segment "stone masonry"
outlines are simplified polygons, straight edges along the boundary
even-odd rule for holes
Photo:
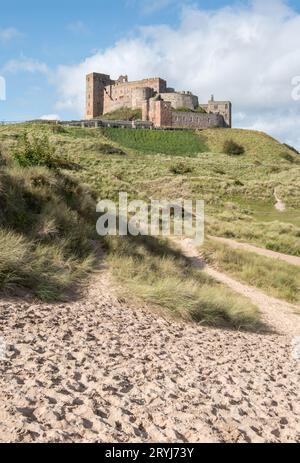
[[[86,76],[86,119],[90,120],[100,118],[104,115],[121,108],[142,109],[142,120],[152,122],[154,127],[188,127],[201,129],[219,127],[232,127],[232,106],[230,101],[215,101],[213,95],[207,104],[199,104],[198,97],[189,92],[176,92],[173,88],[169,88],[166,81],[158,77],[145,79],[137,81],[128,81],[128,76],[121,76],[116,80],[112,80],[108,74],[91,73]],[[201,107],[203,112],[196,111]]]

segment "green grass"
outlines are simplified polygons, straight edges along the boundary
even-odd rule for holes
[[[141,237],[137,238],[127,237],[125,238],[110,238],[106,241],[109,252],[108,260],[112,272],[118,282],[122,284],[121,294],[131,300],[135,298],[157,307],[169,314],[186,320],[204,323],[208,325],[232,327],[239,329],[257,330],[260,326],[258,309],[246,298],[237,296],[233,291],[213,280],[200,270],[192,267],[189,260],[184,257],[179,251],[171,247],[167,241],[149,237]]]
[[[118,121],[125,121],[142,120],[142,112],[139,108],[134,110],[129,108],[124,107],[122,108],[121,108],[106,114],[100,117],[99,119],[105,120]]]
[[[142,199],[147,200],[151,197],[159,199],[204,199],[206,207],[206,233],[230,237],[289,254],[300,255],[300,230],[298,221],[300,206],[300,167],[296,153],[263,133],[232,129],[205,130],[198,133],[190,131],[158,131],[115,129],[104,132],[98,129],[66,128],[64,132],[55,133],[49,124],[27,124],[19,126],[0,127],[0,148],[3,158],[17,146],[20,135],[25,128],[30,133],[48,136],[55,149],[55,156],[70,166],[79,166],[71,172],[80,186],[78,193],[82,202],[86,197],[85,193],[81,194],[80,189],[86,183],[96,193],[97,198],[117,200],[120,191],[127,191],[130,199]],[[244,325],[240,318],[226,315],[235,304],[235,294],[225,292],[225,288],[205,279],[200,271],[190,273],[181,262],[182,256],[173,257],[165,250],[166,258],[149,251],[145,242],[139,242],[140,252],[145,254],[144,258],[135,257],[135,245],[129,242],[127,255],[110,245],[109,257],[112,270],[127,292],[178,316],[213,324],[228,323],[232,326]],[[224,142],[231,139],[246,148],[243,156],[229,156],[222,153]],[[288,207],[283,214],[275,210],[274,188]],[[237,313],[244,308],[248,314],[249,301],[239,299]],[[211,319],[204,303],[206,297],[210,301]],[[60,175],[69,177],[68,171],[59,169]],[[26,215],[21,214],[17,221],[26,221]],[[277,271],[286,264],[278,263]],[[32,237],[25,236],[32,244]],[[196,139],[197,149],[193,145]]]
[[[233,249],[224,244],[209,240],[199,249],[204,253],[206,260],[212,264],[217,265],[218,268],[239,280],[258,288],[262,290],[267,294],[294,303],[300,303],[300,268],[290,264],[266,257],[260,256],[252,252]]]
[[[94,236],[95,211],[94,206],[96,198],[88,187],[69,175],[57,169],[53,171],[41,166],[21,167],[17,166],[8,150],[2,158],[0,173],[0,291],[7,294],[16,294],[22,291],[27,291],[44,300],[56,300],[65,298],[67,289],[81,282],[92,269],[94,261],[94,253],[91,240]]]
[[[124,129],[120,130],[115,128],[103,129],[103,135],[110,140],[130,149],[140,152],[156,154],[159,153],[169,155],[177,156],[181,155],[186,156],[191,156],[204,151],[206,147],[201,141],[201,140],[193,131],[167,131],[145,130],[137,129],[133,131],[132,129]]]

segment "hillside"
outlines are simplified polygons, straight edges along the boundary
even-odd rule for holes
[[[154,131],[122,129],[90,129],[68,128],[43,124],[29,124],[0,128],[1,151],[10,159],[10,153],[17,147],[23,132],[39,137],[47,136],[60,162],[60,174],[50,173],[49,194],[56,198],[51,186],[59,177],[72,174],[80,183],[76,188],[79,202],[87,200],[81,193],[87,184],[99,199],[110,199],[117,200],[119,191],[126,191],[133,199],[148,199],[152,197],[167,199],[187,198],[204,199],[206,204],[206,235],[229,237],[288,254],[300,256],[300,181],[300,158],[295,152],[263,133],[234,129],[222,130],[218,129],[202,131],[198,133],[191,131]],[[128,243],[127,248],[116,240],[108,240],[105,244],[110,251],[109,260],[115,274],[131,292],[174,313],[181,312],[181,307],[196,280],[195,276],[187,270],[183,260],[175,257],[172,249],[153,240],[151,253],[146,242]],[[194,318],[207,319],[205,312],[209,300],[213,299],[212,293],[194,294],[194,301],[188,311]],[[245,154],[238,156],[223,154],[222,149],[225,141],[231,139],[245,147]],[[281,285],[294,287],[297,273],[293,278],[287,264],[282,264],[283,273]],[[134,246],[143,246],[143,261],[131,263]],[[287,207],[283,213],[275,209],[274,190]],[[164,272],[167,263],[161,258],[167,256],[169,260],[167,280],[162,284],[159,273]],[[178,304],[173,300],[169,303],[167,294],[173,291],[178,292]],[[224,302],[219,311],[227,314],[224,320],[228,318],[230,304]],[[15,172],[15,168],[9,161],[3,172]],[[229,314],[230,323],[240,324],[242,320],[235,321]],[[184,275],[185,283],[178,286],[177,278],[182,279]],[[203,300],[199,315],[195,315],[195,307],[200,307]],[[274,294],[288,294],[277,288]],[[153,271],[151,263],[155,260],[157,270]],[[25,177],[32,175],[29,170]],[[202,284],[206,288],[205,277]],[[157,288],[153,283],[157,278]],[[28,239],[36,238],[29,234]],[[13,225],[16,232],[21,231]],[[246,307],[250,306],[238,300]],[[267,280],[266,287],[271,286]],[[263,268],[266,263],[260,262]]]
[[[198,133],[184,132],[105,130],[70,128],[42,123],[0,127],[0,390],[1,442],[164,442],[168,443],[207,442],[299,442],[299,415],[295,405],[299,397],[299,367],[295,341],[300,332],[299,283],[300,279],[299,160],[297,153],[264,134],[238,130],[211,130]],[[170,240],[150,237],[100,238],[95,233],[97,199],[118,199],[118,191],[127,191],[132,199],[204,198],[206,203],[206,241],[199,249],[187,238]],[[239,157],[222,153],[225,140],[233,140],[244,147],[245,153]]]

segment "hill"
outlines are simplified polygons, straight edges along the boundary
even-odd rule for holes
[[[119,191],[126,191],[132,199],[147,199],[154,197],[161,199],[205,199],[207,234],[232,238],[293,255],[300,255],[300,225],[299,210],[300,204],[299,157],[293,150],[262,133],[242,130],[224,129],[207,130],[196,133],[192,131],[156,131],[117,129],[98,130],[94,129],[68,128],[46,124],[27,124],[0,128],[1,151],[6,159],[0,171],[3,178],[19,178],[15,183],[23,190],[13,192],[8,203],[13,204],[16,198],[23,197],[23,216],[32,208],[31,202],[37,203],[37,209],[29,215],[28,229],[23,230],[19,223],[1,221],[1,229],[9,242],[8,233],[13,233],[15,241],[23,240],[32,257],[30,262],[39,262],[34,256],[41,251],[41,246],[49,252],[47,259],[57,264],[52,251],[61,252],[60,273],[66,276],[64,288],[80,276],[80,265],[86,271],[92,268],[92,249],[88,246],[95,237],[93,231],[96,220],[92,210],[93,198],[117,200]],[[259,319],[257,309],[247,300],[197,270],[190,268],[185,257],[168,242],[144,237],[138,240],[107,239],[104,244],[108,252],[108,261],[112,272],[121,284],[125,297],[137,298],[177,316],[213,324],[228,324],[236,327],[255,328]],[[55,167],[36,166],[19,169],[12,154],[17,150],[25,130],[30,137],[47,138],[59,163]],[[277,296],[294,300],[283,288],[290,285],[293,289],[299,273],[292,275],[288,264],[281,263],[282,273],[275,292]],[[225,140],[232,140],[244,147],[245,153],[239,157],[222,153]],[[90,232],[78,232],[79,236],[74,237],[69,225],[73,220],[81,222],[82,218]],[[214,255],[220,265],[224,255],[207,243],[207,252]],[[286,211],[280,212],[275,207],[274,191],[286,205]],[[34,289],[36,283],[23,281],[17,273],[17,286]],[[2,279],[2,288],[7,291],[16,285]],[[268,268],[269,262],[255,261],[256,267]],[[263,287],[272,293],[272,286],[267,278]],[[38,226],[43,219],[51,221],[51,225]],[[46,238],[41,239],[41,229],[47,229]],[[34,179],[40,172],[42,185]],[[47,291],[37,291],[39,296],[48,295]],[[56,288],[54,296],[61,294],[61,288]],[[64,274],[64,263],[70,265]],[[47,270],[40,273],[47,279]],[[21,249],[15,253],[18,260]],[[51,199],[49,206],[44,198]],[[6,262],[5,254],[0,260]],[[243,268],[247,280],[247,271]],[[7,191],[7,185],[2,190]]]

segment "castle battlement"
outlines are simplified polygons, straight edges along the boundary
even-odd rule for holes
[[[190,91],[182,91],[178,92],[174,89],[167,86],[167,81],[159,77],[153,77],[135,81],[129,81],[127,75],[122,75],[116,80],[111,79],[110,75],[97,73],[91,73],[86,76],[86,119],[90,120],[124,107],[142,110],[143,120],[152,122],[155,127],[189,127],[198,128],[223,127],[231,127],[232,122],[232,106],[230,101],[215,101],[213,95],[207,104],[199,104],[198,97]],[[204,112],[198,112],[197,108],[202,108]],[[184,112],[177,110],[185,108]]]

